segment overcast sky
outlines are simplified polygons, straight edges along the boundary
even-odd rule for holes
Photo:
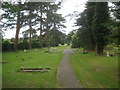
[[[63,0],[63,2],[60,10],[58,10],[58,13],[62,14],[63,18],[64,17],[70,14],[74,14],[74,11],[81,12],[85,9],[85,4],[87,0]],[[66,23],[65,24],[66,28],[62,30],[65,30],[66,35],[67,34],[71,31],[77,28],[77,27],[74,26],[75,19],[78,17],[71,17],[69,16],[64,19],[66,19]],[[4,38],[10,38],[15,37],[15,31],[16,31],[14,28],[13,30],[5,31],[5,35]],[[23,30],[21,28],[20,32],[20,36],[18,37],[22,37],[22,34],[21,34]]]
[[[68,28],[63,29],[66,31],[66,35],[67,34],[71,31],[77,28],[77,27],[74,26],[74,24],[76,20],[75,20],[77,17],[68,16],[67,15],[72,14],[74,15],[75,13],[73,12],[79,12],[80,13],[81,11],[82,13],[85,8],[85,4],[87,0],[64,0],[64,1],[61,8],[58,12],[59,14],[60,12],[63,16],[63,17],[67,16],[66,19],[65,17],[66,21],[65,26]]]

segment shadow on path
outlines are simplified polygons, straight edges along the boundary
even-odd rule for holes
[[[73,50],[72,50],[69,48],[63,51],[63,53],[64,55],[59,66],[58,71],[58,77],[57,75],[58,82],[60,85],[61,86],[64,88],[82,88],[79,83],[79,82],[76,77],[72,70],[69,59],[69,54],[74,54]]]

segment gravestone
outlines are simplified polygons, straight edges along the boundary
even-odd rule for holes
[[[24,53],[25,52],[28,50],[24,49]]]
[[[107,53],[107,57],[109,57],[110,56],[108,51]]]

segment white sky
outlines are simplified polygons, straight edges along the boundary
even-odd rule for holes
[[[76,11],[80,13],[81,11],[82,13],[85,8],[85,4],[87,0],[64,0],[64,4],[63,2],[61,9],[57,12],[60,13],[63,15],[64,18],[66,15],[73,14],[74,16],[75,13],[74,12]],[[71,17],[69,16],[65,18],[66,20],[65,26],[68,28],[63,29],[66,31],[66,35],[67,34],[71,31],[77,28],[77,27],[74,26],[74,24],[76,20],[74,20],[78,17]]]
[[[61,8],[58,12],[59,13],[63,15],[64,18],[65,16],[70,14],[74,14],[74,11],[78,11],[79,13],[83,11],[85,8],[85,4],[87,0],[64,0]],[[74,26],[75,18],[77,17],[67,17],[65,18],[66,20],[65,26],[68,28],[62,29],[66,31],[65,33],[67,34],[71,31],[77,28],[77,27]],[[15,31],[17,30],[14,29],[12,30],[5,31],[5,35],[4,38],[10,38],[15,37]],[[22,33],[21,35],[22,31],[26,30],[27,29],[22,30],[24,29],[22,29],[21,28],[19,37],[22,37]]]

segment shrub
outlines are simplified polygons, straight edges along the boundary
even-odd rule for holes
[[[105,48],[105,50],[113,50],[114,48],[114,46],[112,45],[107,45]]]
[[[11,42],[7,40],[6,40],[2,42],[2,51],[7,51],[15,49],[14,48],[14,44]]]
[[[61,45],[64,45],[64,42],[61,42]]]
[[[116,45],[111,44],[109,46],[108,44],[105,48],[105,50],[111,53],[112,52],[118,52],[118,47],[114,46]]]
[[[18,47],[18,49],[22,50],[25,49],[29,49],[29,44],[27,40],[23,40],[22,42],[19,42]]]
[[[43,41],[41,43],[41,47],[47,47],[47,42]]]
[[[33,40],[32,43],[32,48],[41,48],[41,46],[42,46],[38,40]]]

